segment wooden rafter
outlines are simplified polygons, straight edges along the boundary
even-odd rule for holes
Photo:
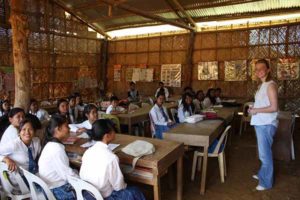
[[[103,3],[99,2],[86,2],[84,3],[72,6],[72,10],[76,11],[85,10],[92,9],[96,7],[103,6]]]
[[[183,23],[186,23],[184,19],[184,17],[183,19],[179,12],[179,10],[174,7],[174,5],[169,1],[171,0],[165,0],[166,4],[167,3],[171,10],[173,10],[173,11],[177,16]]]
[[[183,23],[168,19],[165,18],[157,15],[152,14],[148,12],[142,11],[138,9],[133,7],[126,4],[122,4],[113,0],[100,0],[100,1],[109,5],[111,5],[123,10],[127,11],[140,16],[164,23],[176,26],[182,28],[187,29],[191,31],[195,31],[195,29]]]
[[[195,22],[191,17],[185,10],[180,3],[176,0],[172,0],[172,1],[182,13],[187,19],[192,26],[195,27],[196,27],[196,23]]]
[[[83,18],[78,16],[78,14],[73,13],[73,11],[67,7],[62,3],[58,0],[52,0],[53,2],[66,11],[76,18],[80,21],[87,25],[89,27],[97,32],[102,35],[106,37],[106,38],[110,38],[110,36],[101,29],[89,23],[88,24],[88,20],[84,19]]]

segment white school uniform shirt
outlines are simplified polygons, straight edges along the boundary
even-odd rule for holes
[[[162,125],[167,126],[168,121],[169,122],[172,122],[172,120],[170,120],[167,110],[163,105],[163,109],[168,119],[167,122],[165,119],[161,111],[159,106],[156,104],[155,104],[150,111],[150,114],[154,124],[157,125]]]
[[[126,188],[126,183],[124,182],[124,178],[119,165],[119,159],[112,151],[108,149],[108,145],[102,142],[97,142],[85,152],[82,158],[82,163],[80,171],[80,178],[90,183],[98,189],[103,197],[106,198],[110,196],[113,191],[118,191]]]
[[[76,133],[76,131],[80,128],[84,128],[88,130],[91,130],[92,128],[92,124],[88,121],[90,120],[87,120],[83,122],[78,124],[69,124],[70,132],[72,132]],[[84,138],[89,138],[89,135],[87,133],[83,132],[82,134],[77,137]]]
[[[261,108],[270,106],[270,100],[267,93],[268,88],[270,84],[277,84],[273,81],[269,81],[267,82],[263,82],[258,91],[256,92],[255,97],[254,108]],[[251,125],[274,125],[276,128],[278,125],[278,119],[277,121],[278,112],[274,112],[270,113],[258,113],[251,116]]]
[[[107,109],[106,112],[106,114],[111,114],[112,111],[117,111],[121,112],[125,110],[125,108],[118,106],[114,108],[111,104]]]
[[[12,125],[9,125],[7,129],[5,131],[2,136],[0,145],[1,145],[12,142],[14,140],[19,137],[19,130]]]
[[[168,99],[169,95],[169,92],[167,88],[165,87],[164,86],[164,91],[166,99]],[[155,97],[157,97],[157,95],[159,92],[161,88],[159,88],[156,90]]]
[[[28,112],[33,115],[34,115],[41,121],[45,121],[50,119],[50,117],[47,111],[43,109],[39,109],[36,113],[34,113],[31,111]]]
[[[67,179],[68,175],[78,177],[78,175],[70,168],[69,163],[69,159],[65,151],[65,148],[63,144],[56,142],[48,142],[44,148],[39,159],[38,165],[39,167],[39,174],[42,179],[46,182],[50,189],[56,188],[61,186],[67,183]]]
[[[216,104],[221,104],[222,102],[220,97],[216,97]]]
[[[15,162],[18,166],[23,168],[27,170],[29,169],[29,165],[28,148],[18,136],[17,138],[12,141],[8,143],[1,144],[0,149],[0,161],[3,161],[4,157],[8,157]],[[41,152],[41,148],[40,139],[34,136],[30,145],[33,157],[35,160]]]
[[[178,109],[178,114],[179,122],[181,123],[185,122],[185,119],[190,116],[194,114],[192,110],[191,106],[189,106],[190,112],[190,114],[188,111],[184,111],[184,106],[181,104]]]
[[[213,105],[210,100],[209,97],[205,97],[205,99],[203,101],[203,108],[205,109],[210,107],[213,106]]]
[[[199,112],[204,108],[203,103],[203,101],[200,102],[198,99],[194,99],[193,102],[195,106],[195,112]]]

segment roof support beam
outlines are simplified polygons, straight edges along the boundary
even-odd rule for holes
[[[172,25],[182,28],[187,29],[191,31],[195,31],[195,29],[194,28],[187,25],[173,20],[167,19],[157,15],[154,15],[148,12],[142,11],[138,9],[125,4],[120,4],[119,2],[112,0],[100,0],[100,1],[109,5],[111,5],[123,10],[133,13],[137,15],[157,21]]]
[[[191,17],[185,10],[180,3],[176,0],[172,0],[172,1],[177,7],[180,11],[181,12],[183,13],[188,20],[190,24],[194,27],[196,27],[196,23],[195,22]]]
[[[78,19],[80,21],[85,24],[89,27],[97,32],[102,35],[106,37],[106,38],[110,38],[110,36],[101,29],[90,24],[87,20],[83,19],[77,15],[78,14],[73,13],[73,11],[67,7],[62,3],[58,0],[52,0],[53,2],[63,9],[69,13],[74,17]]]
[[[183,23],[187,23],[185,21],[179,13],[177,8],[176,10],[174,6],[170,1],[171,0],[165,0],[165,1],[168,5],[178,17]]]

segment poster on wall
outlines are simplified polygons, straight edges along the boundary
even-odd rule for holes
[[[131,82],[132,81],[133,73],[133,69],[135,68],[131,67],[127,67],[129,68],[126,68],[126,80],[127,82]]]
[[[0,90],[13,91],[14,91],[15,87],[14,82],[15,84],[14,76],[13,67],[4,66],[0,66]]]
[[[153,80],[154,69],[152,68],[148,69],[141,69],[140,80],[141,81],[148,82],[152,82]]]
[[[247,79],[247,61],[245,60],[236,60],[234,61],[225,61],[225,81],[246,81]]]
[[[198,80],[218,80],[218,62],[216,61],[212,62],[199,62],[198,65]]]
[[[251,75],[251,79],[253,80],[257,80],[257,78],[255,74],[255,66],[256,62],[260,59],[253,59],[250,61],[249,74]],[[270,64],[270,59],[266,59],[267,60]]]
[[[121,81],[121,65],[114,65],[114,81]]]
[[[277,68],[277,76],[278,80],[294,80],[299,78],[299,59],[293,58],[284,58],[282,59],[278,59]]]
[[[161,81],[164,82],[165,85],[171,87],[181,87],[181,64],[165,64],[161,66]]]

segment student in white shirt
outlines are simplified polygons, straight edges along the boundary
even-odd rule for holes
[[[25,114],[23,109],[21,108],[12,108],[8,114],[10,124],[3,134],[1,140],[1,145],[8,143],[9,143],[19,137],[19,130],[20,123],[24,118]]]
[[[10,105],[9,100],[1,100],[0,103],[0,117],[5,115],[9,113],[10,109]]]
[[[79,124],[69,124],[70,130],[71,132],[75,132],[76,134],[80,134],[85,132],[85,133],[90,131],[92,128],[92,124],[98,119],[98,115],[97,108],[94,104],[89,104],[85,106],[84,110],[84,114],[87,119],[83,122]]]
[[[200,113],[203,108],[204,108],[203,103],[203,99],[204,101],[205,96],[202,90],[198,90],[196,94],[195,99],[194,98],[193,102],[195,106],[195,113]]]
[[[95,121],[92,127],[92,139],[97,142],[85,152],[82,158],[82,163],[80,171],[80,178],[94,185],[98,189],[105,200],[145,200],[145,197],[139,189],[135,187],[128,187],[126,183],[124,182],[124,178],[119,165],[119,159],[112,151],[108,149],[108,144],[115,139],[115,130],[113,124],[110,120],[106,119],[102,119]]]
[[[136,84],[134,82],[130,82],[130,88],[128,92],[128,101],[131,102],[138,102],[140,99],[138,90],[136,88]]]
[[[112,96],[110,99],[111,105],[107,108],[106,113],[107,114],[119,114],[125,111],[125,108],[124,108],[120,106],[118,106],[119,102],[119,100],[116,96]]]
[[[221,88],[216,88],[215,90],[215,94],[216,104],[220,105],[222,102],[220,96],[221,98],[221,92],[222,92]]]
[[[82,122],[84,117],[84,112],[83,114],[85,105],[82,101],[82,99],[80,93],[76,92],[77,93],[74,93],[75,98],[76,96],[75,102],[76,106],[75,106],[78,111],[77,123],[78,122]]]
[[[155,105],[154,105],[150,111],[150,115],[151,119],[150,120],[154,123],[155,127],[155,137],[159,139],[163,139],[163,137],[162,133],[168,130],[175,125],[175,122],[171,121],[173,120],[170,120],[167,110],[163,105],[163,104],[165,100],[165,94],[163,93],[158,93]]]
[[[68,119],[64,116],[56,114],[52,116],[46,131],[47,133],[47,138],[48,142],[45,146],[42,152],[38,163],[39,167],[39,174],[41,178],[45,181],[53,193],[57,200],[64,200],[66,199],[71,200],[76,200],[76,196],[72,187],[67,181],[68,175],[78,177],[78,175],[70,168],[69,163],[69,159],[65,151],[65,147],[62,142],[68,138],[69,134]]]
[[[25,169],[35,174],[38,170],[37,159],[41,151],[41,147],[39,138],[35,137],[34,136],[36,130],[34,128],[33,122],[28,119],[23,119],[20,124],[20,137],[16,138],[9,143],[1,144],[0,149],[0,160],[6,163],[10,171],[16,171],[18,166],[20,166]]]
[[[76,123],[78,119],[79,111],[78,112],[78,107],[76,107],[76,96],[72,95],[68,98],[69,102],[69,108],[68,108],[69,110],[68,111],[71,117],[72,116],[73,118],[72,123]]]
[[[209,88],[211,89],[208,89],[206,96],[203,102],[204,109],[208,108],[214,105],[215,105],[216,101],[215,96],[215,90],[213,88]]]
[[[29,113],[36,116],[41,122],[46,121],[48,121],[50,118],[48,112],[46,110],[39,108],[38,103],[36,99],[31,99],[30,102]]]
[[[165,96],[166,101],[169,97],[169,92],[167,88],[165,86],[164,88],[164,83],[163,82],[159,82],[159,88],[156,90],[155,97],[157,97],[158,93],[164,93],[165,95]]]
[[[75,119],[74,116],[69,113],[69,102],[65,99],[59,99],[57,102],[57,110],[59,111],[56,113],[66,117],[68,119],[68,123],[75,123]]]
[[[188,93],[184,93],[182,97],[182,101],[181,104],[178,109],[178,114],[179,122],[182,123],[184,122],[187,117],[192,116],[195,112],[195,107],[193,103],[193,95],[191,93],[187,92]]]

